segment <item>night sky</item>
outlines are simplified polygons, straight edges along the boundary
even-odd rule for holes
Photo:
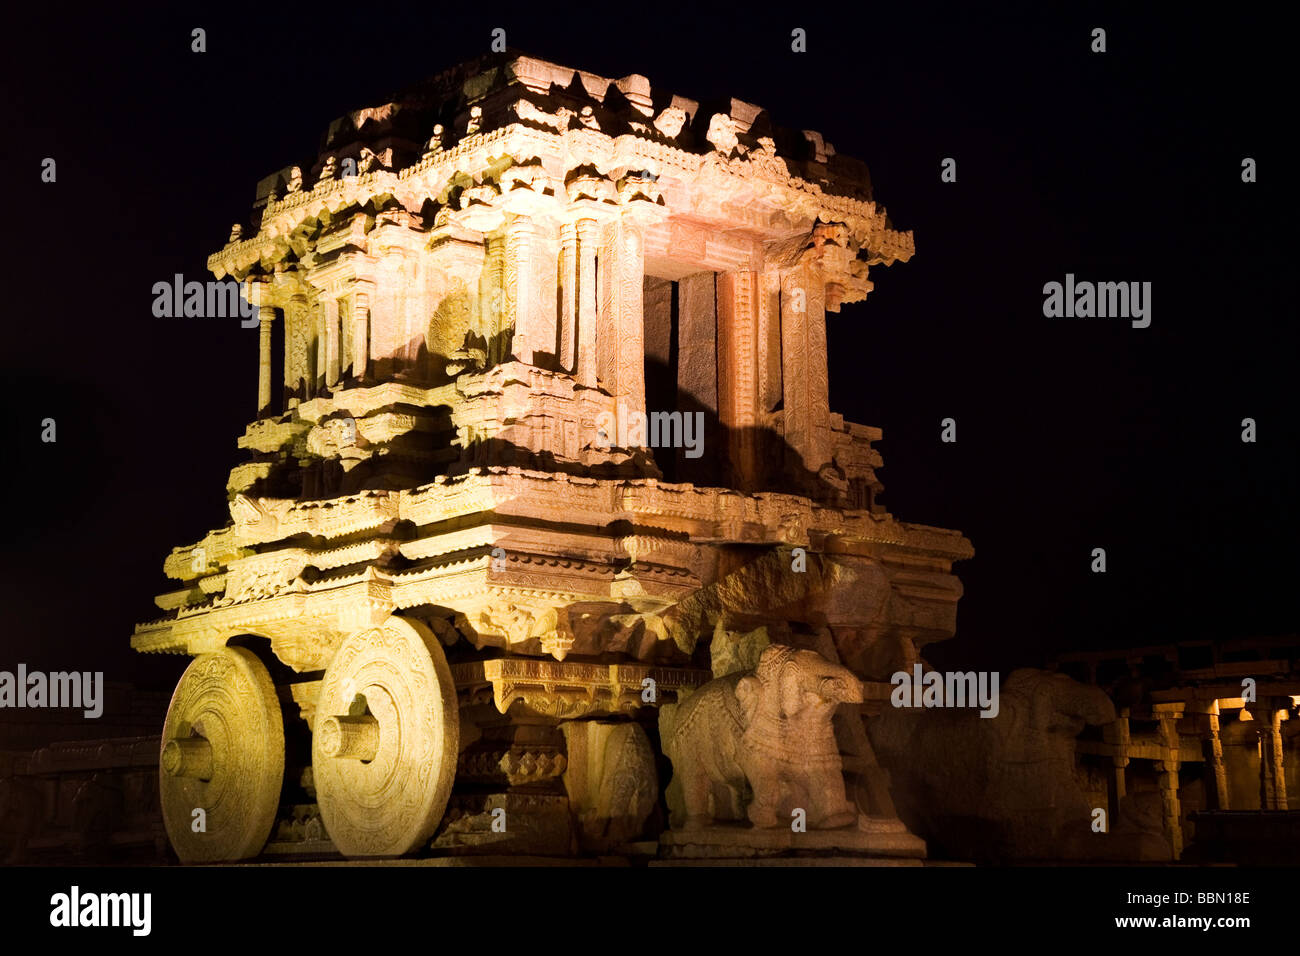
[[[977,555],[955,568],[964,585],[956,639],[928,650],[937,665],[989,669],[1041,663],[1060,651],[1297,631],[1294,241],[1280,220],[1296,206],[1284,137],[1294,124],[1287,33],[1244,5],[1145,20],[1093,6],[1067,14],[899,13],[868,3],[851,14],[711,15],[647,3],[583,10],[539,3],[528,15],[490,5],[278,5],[233,19],[228,11],[144,13],[38,4],[12,15],[5,46],[6,294],[6,528],[0,669],[105,669],[107,679],[170,688],[186,660],[146,658],[128,650],[134,622],[158,615],[151,597],[174,586],[160,572],[167,552],[226,522],[225,477],[241,457],[235,445],[256,406],[257,332],[233,320],[153,317],[151,286],[178,273],[197,280],[235,221],[246,221],[258,179],[291,163],[309,167],[329,121],[487,50],[495,26],[522,52],[614,78],[641,72],[653,85],[701,101],[732,96],[767,108],[778,125],[819,130],[841,152],[864,160],[895,227],[916,231],[913,261],[871,271],[876,291],[828,319],[832,410],[884,430],[883,503],[901,520],[962,529]],[[1045,319],[1043,283],[1077,279],[1152,282],[1152,327],[1134,330],[1124,319]],[[1090,30],[1106,27],[1108,52],[1090,53]],[[1090,572],[1092,548],[1106,548],[1108,573]],[[1256,158],[1259,182],[1241,182],[1241,159]],[[207,29],[207,53],[189,51],[194,26]],[[790,52],[792,28],[807,29],[807,53]],[[57,159],[57,183],[40,182],[42,158]],[[957,183],[940,182],[942,158],[957,159]],[[1258,421],[1258,443],[1240,441],[1242,418]],[[944,417],[957,420],[957,443],[939,441]],[[57,419],[57,443],[41,443],[43,418]]]

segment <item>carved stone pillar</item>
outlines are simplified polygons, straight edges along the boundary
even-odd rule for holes
[[[758,330],[757,325],[757,274],[749,271],[721,273],[717,280],[717,352],[718,414],[727,443],[727,470],[721,477],[729,486],[748,491],[754,489],[758,480],[756,451]]]
[[[1180,740],[1177,725],[1182,716],[1182,711],[1166,711],[1158,713],[1160,742],[1166,759],[1154,761],[1161,793],[1164,821],[1164,828],[1173,848],[1173,859],[1179,859],[1183,850],[1184,840],[1181,824],[1181,809],[1178,793],[1180,761]]]
[[[780,301],[781,279],[779,270],[769,268],[756,276],[757,295],[756,324],[758,343],[757,399],[761,413],[765,414],[774,411],[783,399]]]
[[[504,328],[513,329],[511,352],[520,361],[526,364],[535,364],[533,351],[540,351],[544,344],[536,320],[538,311],[533,279],[533,264],[534,226],[527,216],[515,215],[510,217],[506,230],[504,285],[504,301],[505,305]]]
[[[703,430],[697,440],[702,442],[702,455],[687,457],[688,449],[680,447],[675,450],[676,480],[701,485],[716,485],[723,482],[724,452],[719,451],[718,410],[719,382],[717,293],[715,273],[708,271],[682,277],[678,282],[677,363],[677,403],[683,416],[702,416]]]
[[[327,354],[327,346],[325,336],[325,324],[323,318],[323,308],[321,303],[318,299],[311,307],[310,322],[314,344],[314,359],[311,369],[311,377],[309,383],[308,396],[314,398],[321,390],[324,383]]]
[[[609,327],[615,337],[615,375],[614,392],[619,402],[626,405],[629,413],[645,414],[643,285],[644,281],[644,240],[642,227],[632,218],[624,215],[615,226],[613,234],[614,253],[612,268],[613,321]]]
[[[1218,701],[1212,701],[1205,705],[1202,712],[1196,715],[1197,726],[1202,738],[1202,747],[1208,772],[1206,779],[1206,794],[1209,807],[1216,810],[1230,810],[1229,790],[1220,731]]]
[[[1287,699],[1270,698],[1247,706],[1256,722],[1255,726],[1260,738],[1260,810],[1284,810],[1288,808],[1283,755],[1283,742],[1280,723],[1288,717]]]
[[[599,242],[599,224],[593,219],[580,219],[576,224],[578,252],[578,314],[576,376],[582,385],[594,388],[596,384],[598,360],[596,335],[597,319],[596,274],[596,258]]]
[[[700,272],[681,278],[678,283],[678,366],[677,388],[680,398],[693,411],[701,409],[710,420],[718,416],[718,328],[715,275],[711,272]]]
[[[259,309],[259,368],[258,391],[258,416],[264,416],[270,412],[271,398],[272,350],[272,326],[275,316],[275,308],[263,304]]]
[[[355,341],[353,334],[352,300],[347,297],[341,297],[335,300],[339,317],[337,326],[339,361],[339,380],[345,382],[356,375],[353,370]]]
[[[1289,808],[1285,776],[1283,740],[1281,730],[1281,722],[1288,718],[1288,712],[1284,705],[1279,706],[1280,702],[1275,701],[1270,723],[1269,743],[1265,759],[1272,782],[1273,809],[1284,810]]]
[[[506,324],[504,320],[505,302],[506,244],[502,237],[489,237],[486,242],[486,253],[480,288],[481,311],[480,322],[481,334],[486,343],[487,361],[489,366],[498,364],[505,360],[508,352]]]
[[[359,381],[368,381],[370,377],[369,359],[370,355],[369,330],[370,322],[369,299],[367,293],[359,292],[355,296],[352,312],[353,318],[353,375]]]
[[[1120,818],[1122,802],[1126,794],[1126,770],[1130,760],[1128,754],[1131,740],[1128,709],[1124,707],[1114,721],[1103,727],[1103,739],[1111,748],[1112,771],[1108,779],[1108,802],[1111,816],[1110,825],[1113,828]]]
[[[780,296],[784,417],[784,436],[793,467],[815,475],[830,461],[829,392],[826,349],[825,286],[821,271],[815,262],[806,260],[782,275]]]
[[[305,299],[300,295],[294,295],[286,306],[284,312],[284,385],[287,397],[286,408],[296,408],[306,395],[307,361],[307,343],[310,339],[307,329],[309,315]]]
[[[323,326],[325,385],[331,389],[338,383],[340,372],[339,311],[339,301],[331,295],[326,294],[322,300],[321,312]]]
[[[560,231],[560,313],[559,332],[557,346],[559,368],[571,374],[575,371],[576,330],[578,322],[578,250],[577,231],[574,224],[564,223]]]

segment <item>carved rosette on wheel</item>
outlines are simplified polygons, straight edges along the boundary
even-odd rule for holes
[[[399,856],[417,849],[430,839],[446,808],[454,778],[459,738],[457,699],[449,668],[437,639],[422,623],[394,617],[380,626],[353,634],[340,645],[324,676],[317,705],[312,746],[315,787],[326,832],[345,856]]]
[[[265,666],[247,649],[229,647],[197,657],[183,673],[170,703],[162,736],[160,786],[161,807],[169,840],[182,862],[214,862],[239,860],[256,856],[265,844],[275,819],[284,775],[284,729],[276,692]]]

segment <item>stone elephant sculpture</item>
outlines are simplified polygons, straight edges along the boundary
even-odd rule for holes
[[[1074,681],[1064,674],[1032,669],[1015,670],[1001,686],[998,716],[984,719],[977,710],[889,708],[867,722],[871,742],[881,763],[889,770],[900,815],[911,830],[927,840],[938,854],[984,863],[1000,863],[1018,860],[1086,858],[1103,847],[1091,828],[1093,811],[1075,763],[1076,739],[1086,725],[1103,725],[1115,720],[1115,707],[1102,689]]]
[[[804,809],[809,829],[832,829],[854,823],[857,809],[846,798],[841,759],[831,720],[840,703],[862,701],[862,683],[848,670],[812,651],[773,644],[764,650],[752,674],[736,673],[708,682],[678,704],[661,710],[660,731],[664,752],[672,762],[687,828],[705,826],[717,820],[747,819],[756,827],[769,828],[790,825],[794,809]],[[753,794],[745,808],[745,795]]]

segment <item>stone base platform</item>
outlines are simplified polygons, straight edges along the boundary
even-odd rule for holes
[[[233,867],[406,867],[471,868],[557,867],[572,868],[610,867],[627,868],[631,864],[624,857],[598,857],[594,858],[500,855],[475,855],[413,858],[339,859],[304,859],[284,860],[266,859],[217,865]]]
[[[757,829],[745,824],[717,825],[689,830],[665,831],[658,839],[623,845],[605,855],[590,857],[536,854],[441,854],[419,858],[360,860],[342,860],[330,840],[268,843],[260,860],[234,865],[289,866],[486,866],[626,867],[631,866],[742,866],[837,867],[945,865],[941,862],[925,860],[925,842],[909,832],[897,819],[862,817],[856,827],[798,833],[783,829]]]
[[[815,857],[771,857],[749,858],[728,857],[667,859],[652,861],[647,865],[656,868],[723,867],[839,868],[874,867],[921,867],[927,865],[926,861],[913,858],[854,856],[819,856]]]
[[[829,830],[797,832],[787,829],[759,829],[744,825],[716,825],[694,829],[665,831],[659,838],[662,859],[657,864],[682,860],[739,860],[746,863],[773,862],[793,862],[797,865],[836,865],[836,859],[854,860],[843,865],[919,863],[926,854],[925,842],[909,832],[896,821],[877,821],[862,817],[857,827]]]
[[[356,860],[336,859],[262,859],[255,861],[220,864],[214,866],[248,868],[349,867],[519,868],[559,867],[564,868],[636,868],[644,866],[659,868],[737,867],[849,868],[855,867],[972,867],[968,863],[924,860],[912,858],[853,855],[750,858],[693,858],[648,860],[621,856],[603,856],[594,858],[480,855],[476,856]]]

